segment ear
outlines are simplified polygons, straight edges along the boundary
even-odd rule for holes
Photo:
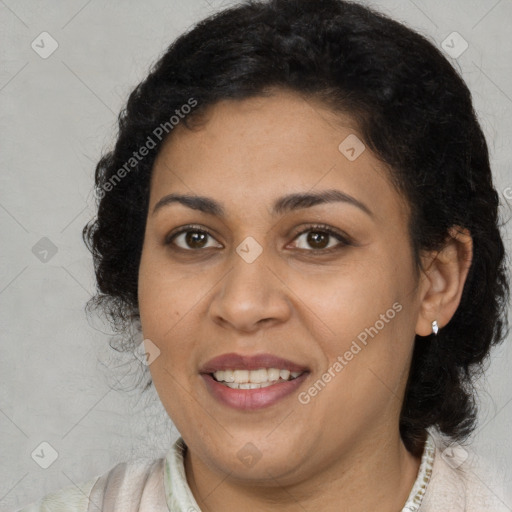
[[[473,257],[473,243],[469,230],[454,226],[449,229],[445,244],[441,250],[427,253],[422,258],[423,268],[420,286],[421,291],[420,298],[420,309],[416,327],[416,335],[425,336],[432,334],[432,321],[437,320],[440,329],[450,322],[459,305],[465,283]]]

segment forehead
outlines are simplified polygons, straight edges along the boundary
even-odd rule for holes
[[[163,145],[156,160],[153,171],[150,202],[154,205],[161,195],[171,192],[205,195],[228,199],[231,205],[245,207],[252,202],[264,203],[285,193],[336,188],[384,211],[405,207],[403,199],[390,182],[388,169],[364,144],[355,121],[348,116],[335,113],[317,101],[303,98],[293,93],[278,92],[268,97],[258,97],[241,100],[224,100],[213,105],[205,113],[199,125],[192,129],[179,124]]]

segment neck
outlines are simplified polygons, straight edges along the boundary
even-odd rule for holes
[[[395,512],[404,506],[418,473],[420,458],[414,456],[407,451],[397,431],[396,437],[382,436],[373,437],[371,443],[355,444],[348,453],[336,458],[320,469],[312,467],[309,474],[293,483],[281,483],[278,478],[270,478],[267,484],[258,483],[259,486],[232,478],[232,474],[220,474],[213,472],[187,449],[185,456],[185,469],[189,486],[199,506],[207,512],[222,512],[226,510],[260,510],[264,512],[296,512],[298,507],[306,510],[339,511],[342,503],[344,509],[353,512],[365,512],[369,510],[378,510],[382,512]]]

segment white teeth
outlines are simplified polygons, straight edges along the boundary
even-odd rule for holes
[[[229,387],[243,389],[253,389],[256,387],[264,387],[278,381],[281,377],[282,380],[290,380],[299,376],[303,372],[291,372],[285,369],[269,368],[262,368],[255,370],[220,370],[213,373],[215,380],[225,383]],[[244,387],[250,384],[251,387]],[[258,386],[252,386],[253,384]]]
[[[247,370],[234,370],[233,374],[234,376],[234,382],[239,383],[248,382],[249,380],[249,371]]]
[[[267,369],[268,379],[273,382],[279,380],[280,376],[280,370],[275,368],[269,368],[271,369]]]
[[[269,386],[273,385],[272,384],[272,382],[260,383],[261,384],[253,383],[232,383],[224,382],[223,384],[233,389],[257,389]]]
[[[268,373],[266,369],[259,369],[257,370],[251,370],[249,373],[249,382],[254,383],[261,383],[268,382]]]

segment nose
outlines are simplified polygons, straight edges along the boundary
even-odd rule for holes
[[[287,287],[270,266],[268,260],[261,255],[255,262],[248,263],[235,254],[233,260],[233,267],[221,281],[219,289],[212,298],[209,313],[214,322],[224,327],[228,326],[238,331],[248,333],[254,332],[263,327],[285,322],[291,316],[291,303],[286,293]]]

